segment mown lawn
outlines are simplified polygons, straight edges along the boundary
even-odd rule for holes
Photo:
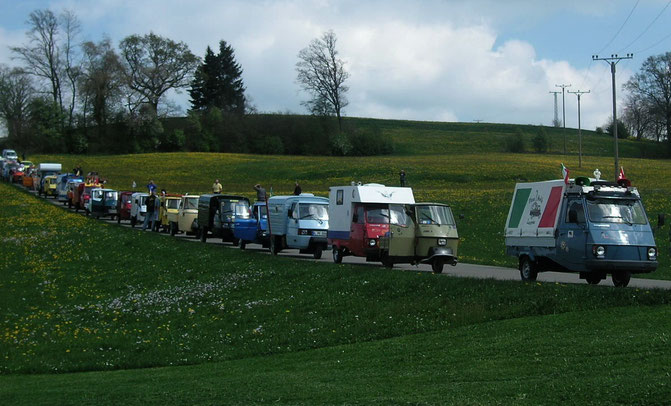
[[[600,168],[603,178],[612,178],[612,159],[605,157],[583,157],[583,168],[578,168],[577,157],[564,157],[560,155],[485,153],[370,157],[361,158],[245,155],[241,154],[191,153],[147,154],[115,156],[80,156],[64,155],[31,157],[38,162],[61,162],[67,171],[79,162],[86,171],[95,170],[109,180],[110,187],[128,190],[134,180],[141,189],[151,178],[161,187],[171,192],[190,193],[208,191],[215,178],[220,179],[226,192],[254,196],[252,185],[260,183],[276,194],[292,194],[295,179],[300,182],[304,191],[327,197],[329,187],[357,181],[398,185],[398,171],[406,169],[408,183],[412,187],[417,201],[445,202],[451,204],[456,215],[464,217],[457,219],[461,239],[459,257],[462,262],[486,264],[515,267],[516,259],[505,255],[503,229],[516,182],[556,179],[560,177],[560,163],[564,163],[571,171],[571,176],[592,176],[593,169]],[[671,172],[671,161],[623,158],[621,162],[627,175],[640,190],[650,220],[655,227],[658,213],[671,214],[671,178],[665,175]],[[671,262],[669,258],[669,224],[656,231],[656,239],[660,255],[660,267],[656,272],[639,276],[671,280]]]
[[[11,404],[154,403],[404,403],[480,403],[528,401],[531,405],[545,399],[584,399],[596,392],[596,399],[624,403],[660,403],[669,389],[661,384],[668,371],[669,293],[665,291],[465,279],[362,266],[311,263],[185,241],[107,224],[64,211],[8,185],[0,183],[0,239],[0,311],[0,397]]]

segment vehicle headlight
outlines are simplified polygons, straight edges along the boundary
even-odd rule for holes
[[[447,242],[448,241],[444,238],[440,238],[437,240],[437,244],[440,246],[445,246]]]
[[[656,248],[652,247],[649,247],[647,251],[647,255],[649,260],[655,260],[656,258]]]
[[[606,250],[604,246],[594,246],[593,249],[593,254],[598,258],[604,258]]]
[[[374,239],[370,239],[368,242],[368,244],[371,248],[372,247],[376,246],[376,240]]]

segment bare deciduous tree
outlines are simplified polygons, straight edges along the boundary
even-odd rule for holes
[[[9,138],[19,145],[23,134],[23,129],[28,119],[28,107],[34,92],[34,89],[30,77],[19,69],[11,69],[5,66],[0,66],[0,116],[5,122]]]
[[[81,27],[79,21],[74,13],[69,10],[65,10],[61,15],[61,23],[63,30],[63,67],[65,76],[68,82],[70,97],[68,108],[68,126],[71,127],[73,123],[74,112],[78,95],[78,81],[82,71],[81,66],[81,62],[78,57],[79,55],[79,46],[77,39],[81,31]]]
[[[319,38],[312,41],[309,46],[301,50],[298,55],[299,60],[296,65],[297,74],[297,82],[306,92],[310,93],[311,99],[302,103],[314,114],[329,115],[333,114],[337,115],[340,130],[342,131],[342,125],[341,110],[349,104],[344,94],[350,89],[344,84],[349,75],[344,68],[344,62],[337,57],[338,53],[336,46],[337,39],[334,31],[328,31]]]
[[[82,93],[85,97],[84,104],[84,113],[91,111],[95,122],[100,127],[104,127],[108,122],[109,115],[114,106],[120,104],[122,95],[123,79],[121,62],[113,47],[109,38],[105,38],[97,44],[89,41],[82,45],[84,60],[81,83]]]
[[[158,105],[161,97],[170,89],[180,89],[188,86],[192,75],[200,61],[189,49],[185,43],[181,42],[177,43],[169,39],[151,33],[145,36],[131,35],[122,40],[119,46],[125,68],[125,75],[127,86],[133,91],[138,93],[153,109],[156,114],[158,110]]]
[[[37,10],[30,13],[27,24],[31,27],[27,34],[29,40],[29,44],[21,47],[12,47],[11,49],[24,64],[27,72],[37,77],[45,79],[50,83],[53,102],[62,109],[63,105],[61,86],[62,60],[58,44],[59,26],[56,16],[49,10]]]

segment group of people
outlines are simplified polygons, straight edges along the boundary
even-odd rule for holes
[[[261,185],[257,183],[253,188],[256,191],[257,197],[256,196],[257,201],[265,201],[267,196],[266,191]],[[218,194],[222,193],[223,188],[219,180],[220,179],[216,179],[212,187],[213,194]],[[302,189],[298,181],[296,181],[294,190],[293,195],[299,195],[302,193]],[[272,197],[272,187],[270,194]]]
[[[161,204],[160,197],[156,194],[158,187],[151,179],[148,185],[147,183],[147,187],[149,195],[145,201],[146,211],[142,228],[143,232],[149,226],[152,231],[158,232],[160,228],[160,220],[159,216]],[[160,196],[166,196],[167,192],[165,189],[161,189]]]

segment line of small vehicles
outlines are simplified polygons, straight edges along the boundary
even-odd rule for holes
[[[324,250],[331,249],[334,263],[341,263],[345,256],[365,257],[367,261],[378,262],[390,268],[399,263],[430,264],[434,273],[442,273],[445,264],[456,265],[459,239],[456,223],[450,205],[415,202],[412,188],[353,183],[349,185],[329,187],[329,198],[304,193],[287,196],[272,196],[265,201],[252,202],[247,197],[233,194],[160,195],[159,227],[172,235],[183,233],[205,241],[209,238],[218,238],[242,249],[248,244],[259,244],[275,255],[286,249],[298,249],[300,253],[321,258]],[[506,253],[517,257],[522,280],[533,282],[542,271],[574,272],[591,284],[597,284],[611,274],[615,286],[628,286],[631,274],[653,272],[658,265],[654,236],[638,192],[627,179],[614,183],[594,178],[579,177],[573,180],[521,183],[516,185],[504,232]],[[20,178],[24,186],[95,218],[108,217],[118,222],[127,221],[134,227],[145,220],[148,193],[133,191],[119,191],[107,188],[95,172],[83,177],[61,172],[61,164],[39,164]]]

